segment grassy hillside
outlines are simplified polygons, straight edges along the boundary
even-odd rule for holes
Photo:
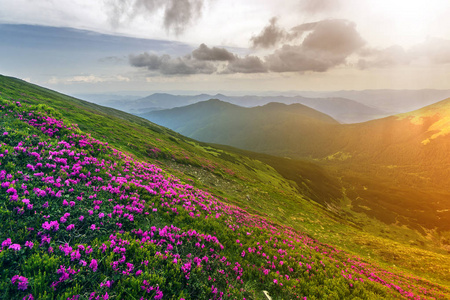
[[[419,224],[426,229],[450,230],[450,194],[447,188],[450,183],[450,178],[446,175],[450,166],[450,159],[447,154],[450,149],[450,141],[446,135],[448,131],[448,121],[450,114],[450,101],[448,99],[416,111],[360,124],[346,125],[336,134],[330,147],[337,151],[347,154],[348,158],[344,161],[321,159],[333,168],[345,180],[353,187],[347,189],[354,199],[358,199],[354,204],[361,207],[370,207],[371,211],[366,212],[385,218],[389,222],[404,224],[408,226]],[[400,211],[401,218],[397,217]]]
[[[407,119],[413,124],[417,125],[428,126],[427,132],[433,133],[429,137],[421,142],[424,146],[428,144],[439,137],[443,137],[450,133],[450,98],[439,102],[432,105],[427,106],[418,110],[398,115],[399,119]]]
[[[310,298],[401,298],[411,293],[424,296],[422,288],[430,295],[448,297],[449,270],[447,255],[432,252],[438,250],[423,237],[414,235],[414,231],[386,226],[385,238],[361,232],[361,228],[380,224],[362,217],[351,222],[331,207],[320,206],[309,200],[321,189],[316,177],[321,178],[327,171],[313,164],[296,163],[298,172],[303,172],[301,179],[295,180],[296,170],[290,174],[287,162],[277,169],[243,153],[235,153],[196,142],[136,117],[75,99],[12,78],[0,77],[0,87],[2,103],[2,136],[2,183],[2,227],[0,239],[5,244],[0,254],[2,295],[23,297],[29,293],[44,298],[70,297],[77,294],[84,298],[93,293],[119,298],[132,295],[154,298],[159,291],[166,298],[217,298],[221,291],[224,298],[260,298],[263,288],[280,300],[306,296]],[[121,240],[125,261],[109,246]],[[189,242],[189,232],[205,244],[205,249]],[[339,197],[331,177],[328,195],[332,198]],[[425,246],[411,247],[407,244],[411,239]],[[411,273],[430,279],[435,283],[411,277]],[[227,259],[223,263],[213,254],[218,252]],[[128,212],[119,213],[115,205],[124,206]],[[28,204],[43,212],[34,215]],[[390,241],[407,233],[407,238],[398,238],[399,244]],[[140,160],[158,164],[164,171]],[[201,258],[200,266],[195,267],[195,257]],[[180,229],[180,237],[169,234]],[[28,202],[24,201],[25,191],[29,191]],[[196,188],[208,189],[213,196]],[[355,257],[354,253],[363,254],[366,258]],[[86,223],[78,223],[82,214]],[[386,250],[380,251],[380,245],[387,245]],[[142,256],[151,257],[146,263]],[[22,292],[20,285],[29,287]],[[179,278],[173,286],[173,277]],[[380,263],[368,259],[369,255]]]

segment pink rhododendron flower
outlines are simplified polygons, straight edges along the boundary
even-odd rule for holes
[[[97,261],[96,259],[92,259],[89,265],[90,268],[95,272],[97,271],[98,265]]]
[[[11,250],[17,251],[21,250],[21,246],[18,244],[11,244],[8,249],[13,249]]]
[[[12,242],[10,238],[8,238],[2,242],[2,249],[8,247],[12,244]]]

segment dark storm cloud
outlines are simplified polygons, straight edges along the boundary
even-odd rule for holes
[[[346,62],[347,57],[354,53],[363,46],[365,42],[356,30],[354,23],[344,20],[324,20],[318,22],[310,23],[306,23],[293,28],[291,33],[298,37],[305,36],[300,45],[284,45],[272,54],[266,57],[266,62],[270,71],[277,72],[292,72],[296,71],[301,72],[309,71],[320,72],[324,72],[331,68]]]
[[[114,27],[118,27],[122,23],[127,22],[138,16],[152,17],[156,13],[162,11],[164,16],[163,24],[166,29],[177,34],[183,33],[187,26],[192,24],[196,20],[201,17],[205,0],[106,0],[106,3],[109,10],[108,15],[111,23]]]
[[[264,63],[259,57],[255,56],[248,56],[241,58],[237,58],[234,60],[229,62],[228,65],[226,69],[223,73],[262,73],[267,72],[267,68]]]
[[[204,44],[201,44],[199,47],[192,52],[192,55],[195,59],[205,61],[230,61],[235,59],[235,55],[227,50],[223,48],[218,48],[216,47],[210,48]]]
[[[255,48],[259,47],[262,48],[268,48],[272,47],[289,38],[288,33],[277,25],[277,18],[275,17],[270,20],[270,24],[265,27],[258,35],[252,37],[251,40],[252,46]]]
[[[340,1],[338,0],[302,0],[300,3],[300,8],[302,12],[305,12],[311,14],[325,13],[326,12],[334,11],[340,8]]]
[[[213,63],[205,61],[200,61],[191,57],[190,55],[182,57],[173,58],[168,55],[163,55],[159,56],[154,54],[144,53],[137,55],[130,55],[129,61],[132,66],[139,67],[146,67],[148,70],[160,73],[164,75],[181,75],[204,74],[211,74],[217,71],[217,67]]]

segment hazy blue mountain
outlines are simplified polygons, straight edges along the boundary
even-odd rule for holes
[[[393,114],[402,113],[419,109],[422,107],[429,105],[450,97],[450,90],[436,90],[432,89],[414,90],[395,90],[381,89],[379,90],[367,90],[357,91],[353,90],[347,91],[319,92],[302,92],[301,95],[308,97],[341,97],[353,100],[368,106]]]
[[[274,92],[264,95],[229,96],[222,94],[175,95],[164,93],[155,93],[143,98],[138,99],[134,96],[126,97],[112,97],[103,99],[98,96],[81,97],[81,98],[136,114],[140,114],[155,110],[159,110],[185,106],[191,104],[212,99],[217,99],[245,107],[251,107],[260,106],[272,102],[277,102],[287,104],[300,103],[329,115],[341,123],[357,123],[415,110],[437,102],[450,96],[450,90],[435,90],[431,89],[415,90],[390,90],[337,91],[324,92],[310,91],[295,91],[278,95]]]
[[[315,109],[331,116],[338,121],[342,123],[352,123],[361,122],[386,116],[389,114],[384,111],[351,100],[339,97],[331,98],[308,98],[300,96],[228,96],[221,94],[212,95],[206,94],[202,94],[190,96],[186,95],[175,95],[164,93],[155,93],[144,98],[132,100],[133,99],[115,99],[101,104],[105,105],[137,114],[141,114],[155,110],[161,110],[184,106],[211,99],[216,99],[245,107],[252,107],[261,106],[273,102],[277,102],[287,104],[299,103]]]

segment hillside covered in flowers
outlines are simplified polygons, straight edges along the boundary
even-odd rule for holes
[[[408,274],[387,269],[288,227],[274,223],[258,215],[222,201],[213,195],[179,179],[155,165],[144,162],[109,146],[106,141],[99,141],[66,120],[55,110],[44,105],[31,105],[15,101],[2,100],[0,122],[0,298],[7,299],[264,299],[264,290],[274,299],[376,299],[385,298],[428,299],[448,299],[450,292],[448,288]]]

